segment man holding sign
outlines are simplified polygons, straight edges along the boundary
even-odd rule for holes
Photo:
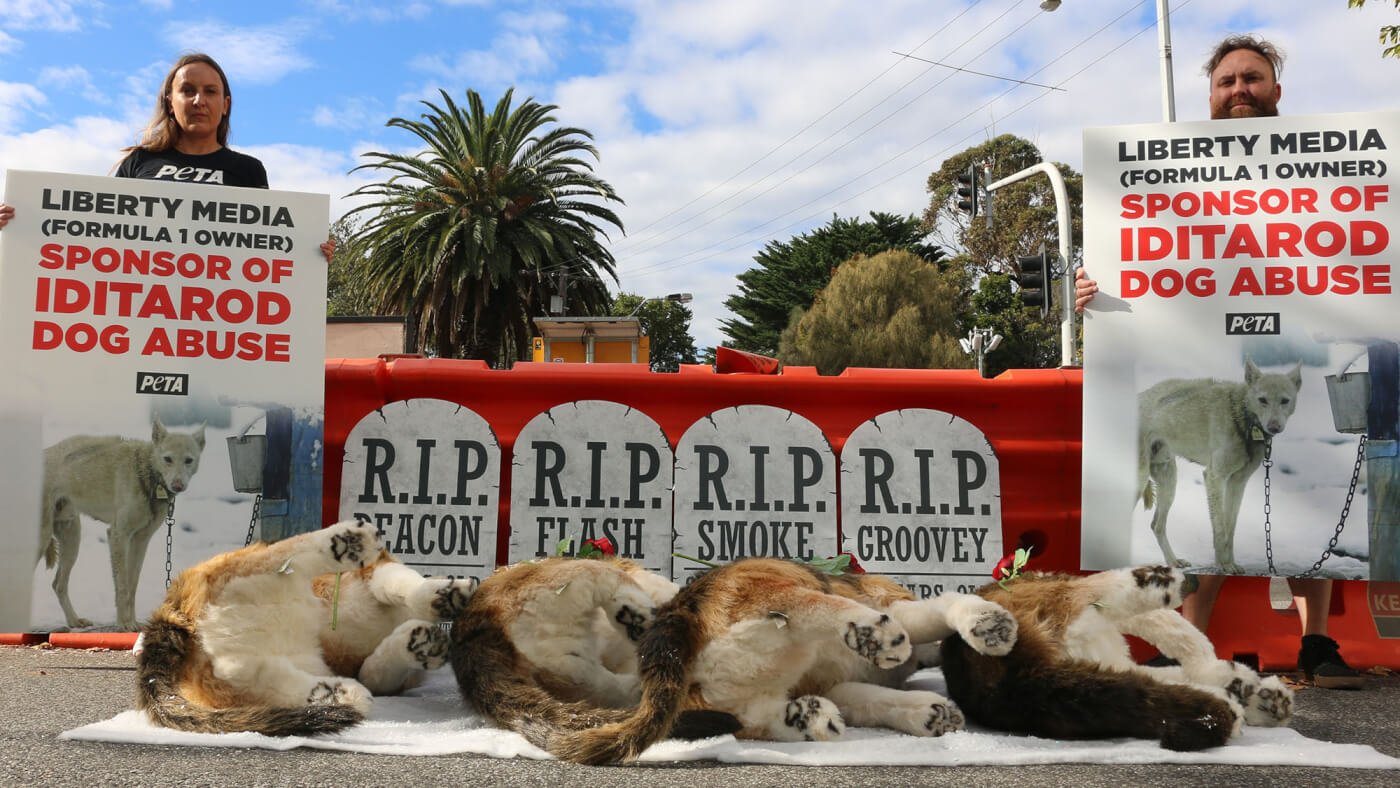
[[[1245,35],[1228,37],[1218,45],[1204,69],[1210,80],[1209,106],[1212,120],[1221,120],[1277,116],[1282,90],[1278,77],[1283,61],[1282,53],[1268,41]],[[1326,634],[1333,580],[1325,578],[1289,578],[1289,583],[1303,627],[1302,646],[1299,655],[1299,667],[1317,686],[1333,688],[1360,688],[1362,679],[1342,658],[1337,643]],[[1199,589],[1185,599],[1183,615],[1204,632],[1225,577],[1218,575],[1199,575]],[[1098,291],[1097,283],[1080,270],[1076,272],[1076,311],[1082,312]]]

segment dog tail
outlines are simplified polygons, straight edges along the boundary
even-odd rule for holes
[[[647,747],[663,738],[674,728],[688,724],[687,719],[714,726],[706,735],[736,732],[740,726],[737,718],[722,712],[698,710],[681,714],[688,690],[690,669],[702,646],[702,630],[698,612],[681,600],[690,596],[683,590],[680,596],[661,609],[638,643],[638,662],[642,691],[640,704],[624,719],[561,737],[550,750],[560,758],[587,764],[619,763],[635,760]]]
[[[349,705],[323,704],[295,707],[239,707],[212,709],[191,703],[180,692],[179,678],[193,651],[195,635],[185,627],[166,621],[157,621],[150,624],[143,632],[143,648],[137,663],[137,706],[159,725],[182,731],[214,733],[233,732],[256,732],[271,736],[311,735],[338,732],[364,720],[363,714]]]
[[[642,705],[636,710],[601,708],[584,701],[564,702],[527,678],[529,670],[502,628],[485,617],[474,617],[469,609],[454,625],[451,661],[464,700],[505,728],[521,733],[530,743],[562,759],[587,764],[613,763],[633,759],[652,743],[663,738],[696,739],[737,732],[742,726],[732,714],[708,710],[679,711],[680,692],[659,692],[647,682],[648,667],[657,661],[642,659],[643,691]],[[665,689],[672,689],[677,685],[667,682]]]
[[[529,678],[532,670],[490,611],[474,609],[472,602],[455,621],[450,659],[464,700],[503,727],[518,732],[531,743],[564,760],[590,764],[612,763],[635,758],[646,746],[664,737],[695,739],[735,732],[741,727],[734,715],[710,711],[678,712],[684,673],[678,683],[674,666],[680,655],[675,653],[667,671],[658,671],[658,663],[668,662],[657,651],[657,644],[669,642],[671,628],[656,629],[664,622],[659,617],[644,633],[639,647],[645,650],[650,642],[652,652],[643,651],[640,660],[644,690],[641,705],[637,710],[602,708],[583,701],[561,701]]]
[[[942,642],[942,669],[950,695],[970,720],[991,728],[1058,739],[1086,739],[1128,737],[1159,740],[1164,748],[1179,751],[1195,751],[1226,744],[1239,723],[1225,699],[1185,685],[1165,685],[1138,673],[1109,669],[1084,660],[1060,659],[1053,655],[1044,640],[1023,626],[1015,648],[1003,658],[978,654],[957,633]]]

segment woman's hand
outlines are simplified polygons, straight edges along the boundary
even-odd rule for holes
[[[14,207],[4,203],[0,203],[0,228],[2,228],[14,217],[15,213]]]

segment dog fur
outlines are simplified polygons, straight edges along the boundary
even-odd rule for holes
[[[917,666],[911,658],[916,644],[932,643],[956,631],[990,653],[1006,653],[1015,637],[1015,622],[1004,610],[976,596],[951,594],[920,601],[888,579],[872,575],[828,575],[802,563],[755,557],[709,570],[682,589],[644,625],[637,649],[641,688],[640,703],[633,709],[605,709],[583,702],[567,704],[517,682],[509,688],[497,677],[517,675],[518,656],[491,620],[487,598],[477,595],[454,628],[453,663],[465,698],[500,723],[564,760],[594,764],[634,760],[646,747],[680,728],[695,731],[694,720],[736,720],[740,737],[794,741],[840,738],[847,724],[888,727],[916,735],[935,736],[963,727],[958,707],[934,692],[894,690]]]
[[[1159,740],[1164,748],[1186,751],[1223,745],[1240,730],[1241,721],[1263,726],[1285,725],[1292,713],[1292,692],[1276,677],[1260,678],[1254,671],[1235,662],[1217,659],[1207,638],[1173,609],[1182,601],[1184,575],[1178,569],[1162,566],[1111,570],[1087,576],[1029,572],[1001,586],[993,582],[977,593],[1011,611],[1019,625],[1019,638],[1008,655],[989,657],[954,635],[943,642],[943,669],[949,693],[971,720],[992,728],[1059,739],[1135,737]],[[1162,668],[1135,665],[1124,635],[1141,637],[1181,664]]]
[[[456,617],[476,586],[472,579],[425,578],[381,549],[374,527],[349,520],[316,532],[297,535],[274,543],[260,543],[216,556],[179,574],[143,632],[137,662],[138,705],[157,725],[195,732],[251,731],[277,736],[334,732],[359,722],[370,707],[371,694],[395,694],[420,683],[426,671],[445,664],[449,635],[434,622]]]
[[[1246,362],[1243,384],[1204,379],[1178,379],[1162,381],[1139,394],[1139,456],[1138,495],[1147,508],[1154,508],[1151,526],[1166,562],[1181,568],[1191,563],[1177,557],[1166,538],[1167,519],[1176,493],[1177,456],[1202,465],[1216,563],[1222,573],[1240,574],[1245,571],[1234,559],[1234,538],[1245,485],[1262,463],[1267,441],[1283,431],[1296,406],[1301,380],[1301,364],[1286,373],[1262,373],[1251,360]]]
[[[150,539],[163,521],[173,498],[187,489],[198,467],[206,439],[203,425],[191,433],[172,432],[154,418],[150,441],[111,436],[74,436],[44,450],[43,507],[40,520],[39,558],[50,568],[57,566],[52,585],[70,628],[90,627],[92,622],[76,613],[69,597],[69,583],[81,543],[81,514],[106,522],[118,628],[134,631],[137,627],[135,608],[136,589]]]

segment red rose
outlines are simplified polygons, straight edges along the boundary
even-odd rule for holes
[[[993,579],[999,581],[1011,577],[1015,558],[1014,553],[1005,556],[997,563],[992,572]]]
[[[599,551],[605,556],[614,556],[616,551],[611,541],[604,537],[585,541],[583,545],[591,546]]]
[[[847,569],[850,573],[859,574],[863,574],[866,572],[858,562],[854,554],[850,553],[841,553],[838,555],[844,555],[849,557],[849,562]]]

